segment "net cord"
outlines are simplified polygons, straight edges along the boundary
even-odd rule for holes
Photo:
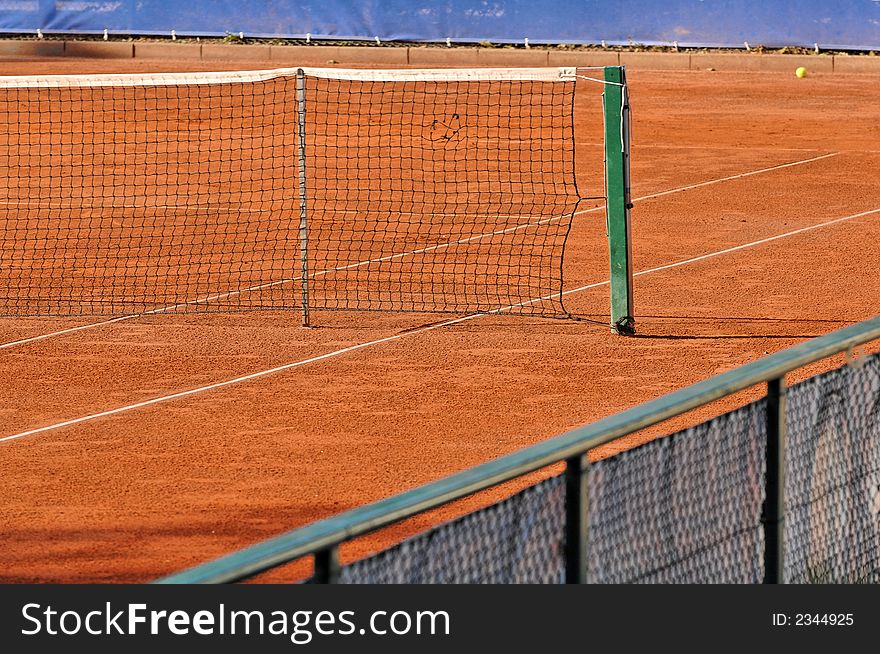
[[[474,81],[508,81],[573,82],[576,76],[576,68],[565,67],[561,68],[476,68],[454,69],[410,69],[388,70],[316,68],[285,68],[251,71],[141,74],[4,76],[0,76],[0,89],[27,88],[148,86],[167,86],[252,83],[263,82],[282,77],[294,77],[300,69],[306,77],[365,82],[451,82]]]

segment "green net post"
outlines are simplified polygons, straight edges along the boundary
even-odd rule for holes
[[[306,146],[305,142],[306,132],[306,95],[304,70],[299,68],[296,74],[297,107],[298,121],[298,166],[300,217],[299,227],[300,247],[300,278],[302,305],[302,327],[310,327],[309,312],[308,231],[308,209],[306,191]]]
[[[635,331],[635,321],[633,315],[633,299],[630,210],[632,206],[630,192],[630,113],[625,68],[621,66],[609,66],[604,68],[604,78],[606,82],[603,95],[603,105],[605,129],[605,169],[607,233],[609,242],[611,305],[611,328],[617,334],[632,335]]]

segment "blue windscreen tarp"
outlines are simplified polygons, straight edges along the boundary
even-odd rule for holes
[[[222,36],[228,32],[253,37],[303,38],[309,33],[313,38],[432,41],[476,42],[480,41],[549,43],[668,44],[702,47],[742,47],[744,42],[774,47],[788,45],[857,50],[880,49],[880,0],[374,0],[0,0],[0,32],[94,33],[168,35],[174,29],[178,35]]]

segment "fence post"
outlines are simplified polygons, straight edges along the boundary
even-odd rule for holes
[[[606,225],[609,244],[611,311],[611,328],[616,334],[631,335],[635,330],[635,320],[633,316],[633,278],[631,248],[631,231],[630,210],[632,206],[630,187],[630,111],[625,69],[621,66],[609,66],[604,68],[605,87],[603,94],[603,107],[605,130],[605,167]]]
[[[565,504],[566,510],[565,533],[565,584],[583,584],[587,582],[588,498],[588,489],[587,485],[589,462],[587,455],[583,454],[567,459],[565,473]]]
[[[765,496],[762,517],[765,539],[764,584],[783,584],[784,562],[784,522],[785,476],[786,408],[786,397],[787,389],[784,376],[767,381],[766,416],[767,441],[766,446],[766,477]]]
[[[338,546],[333,546],[326,549],[316,551],[314,554],[314,572],[313,579],[316,583],[327,584],[333,584],[338,583],[340,568],[338,550]]]
[[[306,103],[304,70],[300,68],[296,73],[296,86],[298,125],[298,164],[300,219],[299,228],[300,250],[300,275],[302,306],[302,326],[309,327],[308,248],[308,233],[306,183],[306,155],[305,138],[306,134],[305,121]]]

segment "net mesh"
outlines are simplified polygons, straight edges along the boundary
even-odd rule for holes
[[[296,205],[291,193],[295,162],[296,114],[290,112],[286,98],[296,93],[291,78],[233,84],[153,85],[108,86],[14,87],[0,89],[0,310],[4,314],[90,314],[294,306],[292,286],[279,283],[292,273],[291,259],[297,254],[296,227],[290,220]]]
[[[367,82],[314,78],[308,80],[308,135],[310,239],[315,245],[310,257],[317,271],[313,285],[318,305],[325,308],[351,308],[444,311],[492,310],[504,306],[523,313],[562,313],[561,296],[563,247],[577,199],[573,176],[572,105],[573,86],[534,81],[390,82]]]
[[[589,525],[588,580],[593,583],[759,583],[763,576],[763,534],[760,519],[764,494],[765,402],[760,401],[673,435],[598,462],[591,466],[589,480]]]
[[[503,501],[410,539],[393,548],[345,567],[341,570],[340,583],[559,583],[563,580],[565,502],[563,477],[554,477],[524,490]]]
[[[853,366],[845,366],[792,387],[788,392],[784,578],[787,583],[880,583],[880,355],[874,355]]]
[[[294,308],[302,305],[301,253],[306,250],[310,308],[448,312],[505,310],[540,315],[564,315],[561,297],[564,244],[578,200],[574,177],[573,110],[575,83],[559,71],[324,71],[309,68],[304,76],[305,140],[298,141],[297,71],[143,76],[0,78],[0,315],[100,314]],[[299,173],[306,177],[307,233],[300,231]]]

